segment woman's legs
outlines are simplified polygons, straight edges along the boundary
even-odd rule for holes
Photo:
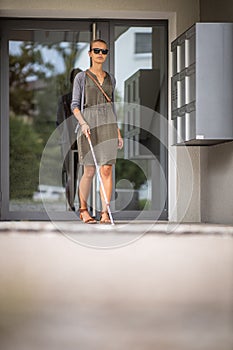
[[[79,188],[79,197],[80,209],[88,208],[87,207],[87,202],[89,195],[93,177],[95,173],[95,167],[93,166],[84,166],[84,172],[80,181]],[[112,174],[112,165],[104,165],[100,167],[100,172],[103,183],[107,198],[108,203],[110,203],[112,192],[112,181],[113,183]],[[102,206],[102,211],[104,212],[102,215],[102,220],[106,222],[109,222],[109,218],[107,212],[107,207],[104,195],[101,186],[100,187],[100,191]],[[90,216],[88,212],[82,212],[82,214],[84,221],[85,221],[90,218]]]
[[[91,187],[93,177],[95,173],[95,167],[90,165],[91,166],[84,166],[84,172],[81,178],[79,185],[79,201],[80,209],[88,208],[87,207],[87,202],[89,195]],[[84,218],[84,219],[88,218],[89,215],[88,212],[83,212],[82,215]]]
[[[112,174],[112,165],[102,165],[100,169],[101,176],[106,194],[108,203],[110,203],[112,192],[113,183]],[[109,218],[107,212],[107,207],[104,195],[103,194],[102,188],[100,186],[100,190],[102,205],[102,212],[103,210],[102,216],[102,220],[107,221],[109,222]]]

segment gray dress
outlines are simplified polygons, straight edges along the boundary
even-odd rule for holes
[[[88,75],[86,75],[85,86],[85,100],[83,116],[90,127],[91,134],[90,135],[98,165],[115,164],[117,155],[118,141],[118,137],[116,117],[113,111],[112,104],[107,102],[103,94],[100,90]],[[79,127],[78,134],[78,143],[79,163],[85,165],[94,165],[94,162],[88,141]],[[113,88],[110,76],[107,73],[101,88],[111,97]],[[97,77],[93,73],[89,71],[93,76],[97,81]]]

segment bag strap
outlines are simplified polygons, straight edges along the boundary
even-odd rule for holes
[[[105,97],[107,101],[107,102],[111,103],[112,101],[111,99],[103,89],[97,80],[90,74],[88,70],[86,70],[86,74],[90,77],[100,90],[103,94]]]

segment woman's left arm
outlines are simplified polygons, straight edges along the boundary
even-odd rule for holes
[[[121,135],[120,129],[118,127],[118,148],[121,149],[123,148],[123,143],[124,145],[123,139]]]

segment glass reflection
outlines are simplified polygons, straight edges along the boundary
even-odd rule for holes
[[[118,119],[122,124],[121,129],[125,139],[124,148],[124,153],[118,161],[116,165],[116,172],[117,194],[124,193],[125,199],[125,207],[129,210],[156,210],[160,211],[166,208],[167,185],[166,176],[166,139],[167,129],[164,125],[163,118],[167,119],[167,72],[166,49],[167,42],[165,26],[147,26],[139,27],[115,26],[115,72],[117,83],[117,91],[116,100],[119,102],[124,102],[124,108],[119,108],[118,113]],[[137,194],[128,205],[127,198],[134,189]],[[136,167],[134,163],[143,164],[144,173],[143,176],[140,167]],[[126,167],[128,172],[123,171]],[[121,180],[125,178],[126,182]]]
[[[49,138],[56,128],[58,101],[60,96],[70,91],[70,71],[75,67],[82,69],[89,64],[86,52],[90,41],[90,32],[72,32],[42,31],[19,31],[18,38],[16,32],[15,39],[9,40],[9,75],[10,97],[10,211],[45,211],[40,196],[47,196],[47,200],[51,202],[51,210],[66,210],[66,204],[63,199],[65,189],[59,185],[61,175],[57,173],[58,166],[61,162],[61,147],[57,146],[50,150],[51,154],[50,173],[46,183],[39,183],[39,169],[42,152]],[[24,35],[25,40],[21,40]]]

